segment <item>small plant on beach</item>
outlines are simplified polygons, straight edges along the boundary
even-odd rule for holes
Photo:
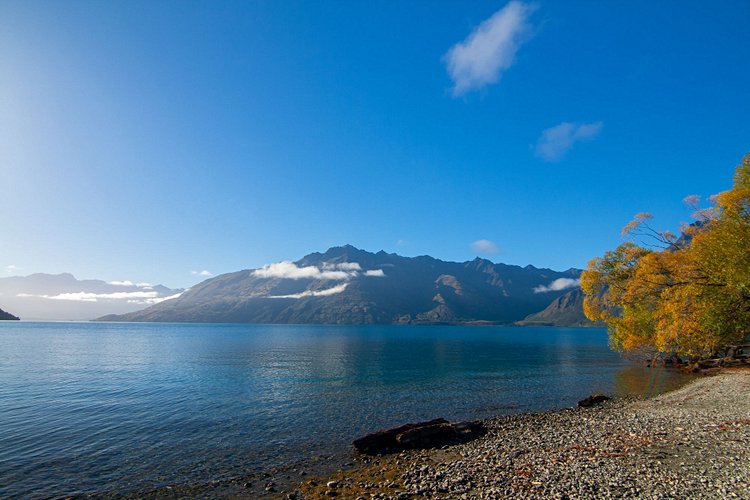
[[[695,209],[695,222],[682,228],[681,236],[655,230],[649,224],[650,214],[640,213],[622,231],[629,241],[591,261],[581,277],[581,285],[585,293],[584,311],[589,320],[606,322],[614,349],[626,351],[642,348],[655,348],[661,352],[692,358],[708,358],[725,345],[740,343],[750,332],[750,153],[736,169],[732,188],[710,198],[708,208],[699,208],[700,199],[696,196],[690,196],[684,200]]]

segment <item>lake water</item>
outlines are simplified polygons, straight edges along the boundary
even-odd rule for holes
[[[592,392],[647,395],[678,385],[685,379],[676,374],[636,367],[609,350],[604,329],[473,327],[230,325],[0,322],[0,497],[43,497],[96,492],[134,493],[168,485],[225,480],[290,464],[311,464],[322,457],[329,463],[346,459],[352,439],[374,430],[437,417],[460,420],[571,406]]]

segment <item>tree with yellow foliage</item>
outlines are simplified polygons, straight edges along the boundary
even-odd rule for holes
[[[650,214],[639,214],[623,230],[623,234],[630,237],[650,238],[653,244],[646,246],[629,241],[591,261],[581,277],[581,285],[585,293],[584,312],[589,319],[607,323],[613,348],[626,351],[641,348],[654,348],[661,352],[692,358],[708,357],[726,345],[740,343],[750,334],[750,153],[736,169],[732,189],[711,197],[711,207],[695,211],[696,222],[684,228],[680,238],[668,232],[659,232],[649,226]],[[686,200],[697,207],[697,197],[690,196]]]

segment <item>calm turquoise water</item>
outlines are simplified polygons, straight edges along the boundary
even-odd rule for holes
[[[328,454],[336,457],[348,453],[351,439],[378,429],[430,418],[473,419],[525,411],[570,406],[589,393],[645,393],[652,373],[631,365],[609,350],[604,329],[515,328],[494,327],[306,326],[0,322],[0,497],[54,496],[84,492],[135,492],[154,487],[230,478]],[[660,390],[681,382],[674,373],[661,376]]]

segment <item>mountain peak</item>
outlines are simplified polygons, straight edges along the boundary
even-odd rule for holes
[[[358,262],[365,259],[373,258],[376,255],[349,244],[331,247],[323,253],[315,252],[307,255],[298,261],[298,264],[305,265],[317,265],[326,262]]]
[[[74,275],[70,273],[65,272],[57,274],[41,273],[34,273],[29,275],[25,277],[26,279],[39,280],[49,280],[68,283],[69,282],[76,282],[77,280]]]
[[[326,254],[330,253],[351,252],[362,252],[369,253],[350,244],[346,244],[342,246],[337,246],[331,247],[325,252]]]
[[[482,271],[493,268],[494,264],[490,260],[479,257],[477,257],[471,261],[467,262],[465,265],[470,268]]]

